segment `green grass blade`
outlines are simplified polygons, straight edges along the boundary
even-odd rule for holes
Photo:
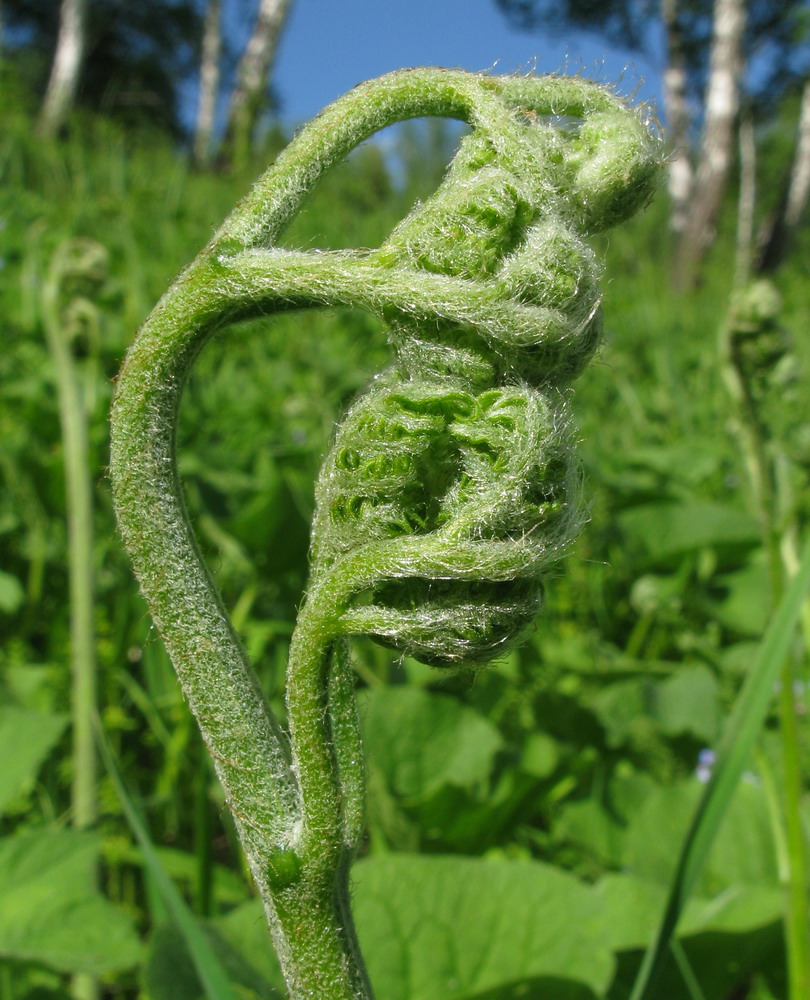
[[[673,939],[671,943],[671,950],[677,966],[691,1000],[707,1000],[702,990],[683,947],[677,939]]]
[[[669,892],[667,903],[655,936],[645,955],[629,1000],[644,1000],[651,997],[662,959],[668,948],[682,911],[695,885],[713,840],[743,771],[750,758],[757,735],[764,721],[801,612],[804,595],[810,585],[810,539],[808,539],[798,570],[772,618],[758,651],[750,673],[727,724],[719,747],[715,766],[682,847]]]
[[[164,869],[156,853],[147,829],[125,787],[108,742],[99,724],[97,731],[101,755],[117,793],[127,820],[141,850],[143,860],[183,938],[208,1000],[236,1000],[236,996],[230,984],[227,974],[213,951],[199,924]]]

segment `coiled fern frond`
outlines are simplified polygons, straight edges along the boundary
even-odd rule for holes
[[[368,634],[434,665],[481,662],[504,650],[536,616],[543,599],[542,571],[565,550],[579,526],[578,479],[571,451],[562,389],[582,371],[598,345],[601,333],[599,266],[584,237],[622,220],[649,197],[656,172],[653,142],[626,108],[600,111],[549,105],[544,116],[524,108],[481,123],[464,140],[439,190],[397,227],[383,246],[364,259],[408,287],[417,287],[426,274],[462,279],[486,294],[491,313],[506,320],[492,329],[474,315],[455,315],[438,303],[432,315],[412,312],[395,300],[383,307],[397,361],[345,417],[319,478],[313,540],[313,578],[315,583],[341,560],[372,546],[390,568],[351,600],[340,621],[345,632]],[[511,325],[506,317],[511,306],[523,322]]]
[[[263,900],[292,998],[344,1000],[370,997],[349,914],[347,871],[361,834],[364,779],[346,637],[363,633],[440,666],[484,661],[506,648],[532,621],[542,601],[544,570],[568,545],[578,525],[577,474],[571,455],[564,390],[586,365],[601,337],[599,266],[585,239],[627,218],[650,199],[660,172],[659,146],[643,115],[604,89],[577,78],[498,77],[429,69],[404,71],[361,85],[307,125],[164,297],[141,331],[122,368],[115,405],[111,470],[122,536],[215,764]],[[287,681],[289,733],[284,733],[271,713],[202,559],[185,510],[175,462],[175,419],[184,380],[202,345],[224,324],[269,312],[335,305],[369,309],[387,321],[395,360],[343,419],[318,481],[310,586],[292,639]],[[376,129],[422,114],[461,118],[472,126],[439,189],[372,251],[299,252],[278,248],[278,238],[318,179]]]

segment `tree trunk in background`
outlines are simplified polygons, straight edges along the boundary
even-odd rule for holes
[[[254,129],[260,113],[278,44],[291,4],[293,0],[260,0],[256,24],[238,66],[236,86],[231,97],[226,137],[233,159],[238,163],[244,162],[250,147]]]
[[[793,229],[797,226],[806,207],[810,196],[810,78],[804,86],[798,130],[796,153],[793,166],[788,194],[786,217],[787,224]]]
[[[663,75],[664,108],[667,124],[667,136],[671,154],[668,173],[668,187],[671,203],[670,227],[673,231],[679,233],[685,229],[690,194],[693,182],[693,173],[689,155],[689,137],[690,115],[686,98],[687,69],[681,30],[677,20],[678,0],[661,0],[661,15],[665,31],[667,60]]]
[[[675,282],[677,287],[688,288],[695,283],[700,264],[715,235],[715,227],[732,162],[736,119],[739,106],[740,80],[743,65],[742,40],[745,23],[745,0],[715,0],[713,34],[705,106],[705,114],[699,159],[685,225],[681,237],[675,264]]]
[[[207,166],[210,161],[216,113],[216,103],[219,89],[222,42],[221,17],[221,0],[209,0],[205,18],[201,57],[199,93],[194,143],[194,159],[198,166]]]
[[[41,134],[53,135],[62,127],[73,105],[77,89],[85,45],[86,0],[61,0],[59,32],[49,82],[40,114],[39,127]]]
[[[754,127],[750,114],[742,114],[739,127],[739,148],[740,174],[737,220],[736,261],[735,259],[734,286],[741,289],[750,279],[753,260],[754,236],[754,220],[757,194],[756,185],[756,149]]]
[[[756,268],[759,273],[773,272],[780,264],[789,248],[795,230],[806,208],[810,194],[810,77],[804,85],[797,133],[796,146],[789,181],[785,186],[783,195],[776,210],[766,226],[760,239]]]

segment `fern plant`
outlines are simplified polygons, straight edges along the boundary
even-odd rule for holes
[[[643,116],[608,91],[581,79],[474,75],[436,69],[401,71],[360,86],[330,106],[298,136],[156,306],[125,359],[114,406],[111,469],[121,534],[220,777],[261,897],[292,999],[347,1000],[371,997],[349,909],[348,870],[363,830],[364,773],[347,639],[364,634],[442,668],[486,662],[515,642],[541,608],[544,571],[567,547],[578,525],[577,471],[572,457],[564,389],[583,370],[600,340],[599,264],[584,239],[624,220],[649,201],[660,171],[659,145]],[[338,305],[369,309],[387,321],[395,360],[344,418],[317,482],[310,582],[292,639],[287,678],[288,731],[274,719],[201,555],[187,516],[175,460],[175,424],[184,381],[201,347],[222,325],[277,311]],[[435,195],[412,212],[374,251],[295,252],[277,247],[279,237],[319,178],[374,131],[400,120],[426,115],[460,118],[472,127]]]

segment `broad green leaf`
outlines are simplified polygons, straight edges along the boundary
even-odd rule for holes
[[[225,970],[239,1000],[280,1000],[286,993],[261,904],[254,899],[236,908],[223,917],[205,921],[202,925],[206,942]],[[151,941],[144,979],[151,1000],[203,1000],[205,994],[184,937],[174,924],[166,924],[157,930]]]
[[[0,570],[0,613],[13,614],[19,609],[25,598],[25,592],[23,586],[16,577],[4,571]]]
[[[608,745],[614,747],[622,746],[635,734],[644,737],[651,727],[651,720],[646,710],[649,702],[645,692],[652,689],[654,681],[642,677],[613,682],[587,699],[583,699],[584,704],[589,704],[605,731],[605,739]]]
[[[682,667],[666,679],[642,677],[612,683],[591,697],[589,701],[605,730],[608,745],[621,746],[635,734],[643,738],[652,725],[666,736],[689,734],[708,744],[716,738],[720,717],[720,709],[717,683],[712,673],[703,665]]]
[[[750,640],[746,640],[728,646],[721,650],[721,657],[722,671],[729,676],[735,675],[745,677],[749,672],[752,664],[756,658],[758,651],[758,643]]]
[[[588,464],[597,469],[600,480],[622,495],[626,503],[634,501],[670,498],[687,495],[704,486],[717,472],[718,467],[725,459],[724,451],[713,442],[691,439],[684,442],[671,445],[657,443],[653,446],[631,446],[628,450],[607,454],[600,452],[592,457],[588,454]],[[584,451],[591,451],[587,442],[583,446]]]
[[[496,849],[511,837],[516,824],[520,825],[525,817],[531,815],[538,796],[538,779],[514,767],[505,769],[479,794],[449,785],[430,798],[414,803],[404,803],[408,808],[402,810],[418,824],[417,837],[411,845],[400,843],[399,852],[416,851],[419,845],[427,852],[459,854],[477,856],[490,849]]]
[[[770,601],[770,586],[764,561],[756,561],[742,569],[719,577],[712,583],[724,589],[724,597],[714,605],[712,614],[724,626],[742,635],[760,637],[766,627]]]
[[[530,732],[527,737],[523,747],[520,762],[521,769],[527,774],[539,778],[546,778],[552,774],[558,764],[560,757],[559,745],[553,738],[542,732]]]
[[[710,931],[730,933],[742,933],[781,921],[784,911],[784,890],[776,886],[738,885],[723,892],[713,899],[695,899],[688,904],[685,910],[680,932],[684,936]]]
[[[140,945],[130,921],[122,912],[101,897],[94,889],[94,873],[98,862],[99,838],[93,834],[68,830],[50,830],[16,835],[0,841],[0,957],[42,963],[64,972],[102,973],[134,966],[139,959]]]
[[[0,685],[3,703],[52,715],[51,709],[59,702],[59,697],[54,679],[65,671],[63,666],[26,663],[17,665],[4,665]]]
[[[641,544],[653,562],[668,559],[696,549],[722,547],[752,547],[760,541],[760,530],[756,520],[738,509],[718,504],[696,503],[656,503],[635,507],[620,513],[619,520],[622,530],[631,539]]]
[[[739,885],[756,885],[775,888],[779,885],[768,807],[763,789],[758,785],[745,781],[740,783],[729,803],[705,866],[698,890],[703,896],[712,896]],[[665,886],[672,878],[679,850],[700,797],[706,789],[696,779],[676,785],[660,788],[646,799],[632,821],[626,837],[625,865],[636,876]]]
[[[232,910],[225,916],[213,919],[210,923],[218,940],[236,952],[240,952],[244,959],[249,965],[257,980],[264,984],[263,989],[270,985],[269,996],[283,995],[285,991],[280,968],[272,943],[265,913],[258,901],[252,900]]]
[[[487,778],[491,770],[494,755],[501,747],[502,741],[497,729],[483,716],[446,695],[436,694],[410,687],[390,687],[370,691],[361,704],[365,745],[370,765],[382,772],[389,787],[394,793],[409,799],[425,798],[446,785],[469,787]]]
[[[738,886],[723,891],[713,898],[695,898],[686,906],[679,932],[681,937],[710,932],[722,932],[732,934],[745,933],[768,925],[780,919],[783,908],[783,893],[778,886]],[[645,947],[649,938],[649,929],[660,913],[666,898],[666,886],[631,875],[610,873],[602,877],[593,887],[610,917],[608,934],[610,946],[617,951],[641,949]]]
[[[687,906],[682,920],[676,950],[686,961],[690,973],[698,985],[699,992],[689,992],[671,954],[665,958],[663,972],[654,994],[656,1000],[728,1000],[749,985],[753,974],[771,974],[779,980],[783,973],[784,944],[781,938],[782,893],[776,886],[769,889],[746,886],[727,891],[710,900],[694,899]],[[611,914],[609,940],[618,951],[637,952],[643,948],[666,898],[666,887],[642,881],[626,875],[611,874],[600,880],[593,888]],[[623,982],[618,990],[615,982],[611,996],[627,997],[631,983]],[[619,963],[622,970],[630,968],[636,956],[624,955]]]
[[[628,467],[635,466],[645,467],[657,472],[668,482],[681,487],[685,484],[696,486],[706,482],[716,471],[724,457],[723,451],[711,443],[689,440],[688,442],[654,447],[637,447],[624,459]]]
[[[68,721],[66,716],[43,713],[12,707],[0,707],[0,787],[0,814],[13,799],[32,785],[43,761],[61,737]]]
[[[663,732],[669,735],[688,733],[710,744],[716,739],[720,720],[720,708],[717,682],[711,671],[703,665],[684,667],[668,679],[657,684],[651,714]]]
[[[601,995],[610,981],[614,967],[599,902],[591,890],[572,877],[538,862],[493,861],[461,857],[388,855],[359,862],[352,871],[358,931],[376,994],[386,1000],[454,1000],[507,996],[506,987],[555,979]],[[558,992],[537,991],[537,995],[565,996],[562,986]]]
[[[554,828],[554,836],[556,841],[565,840],[578,845],[590,854],[608,864],[620,865],[624,850],[624,828],[599,802],[592,798],[573,802],[563,806]]]
[[[650,774],[644,771],[632,771],[625,774],[618,774],[611,779],[610,786],[610,794],[611,806],[620,820],[626,825],[631,821],[648,797],[660,787]]]

